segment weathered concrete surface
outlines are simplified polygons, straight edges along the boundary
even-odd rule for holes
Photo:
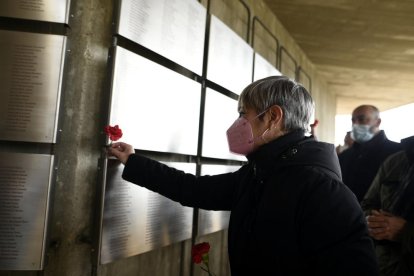
[[[59,160],[54,197],[52,225],[50,233],[52,245],[47,251],[48,255],[48,263],[44,272],[45,276],[82,276],[91,275],[92,268],[91,261],[92,222],[94,211],[95,195],[98,171],[97,162],[100,155],[102,139],[101,134],[102,123],[101,119],[104,112],[102,101],[105,97],[103,84],[106,76],[108,49],[111,44],[112,15],[114,4],[114,0],[74,0],[71,7],[70,30],[68,36],[68,48],[69,52],[66,66],[65,85],[63,95],[63,115],[61,124],[62,130],[60,141],[56,144],[56,154]]]

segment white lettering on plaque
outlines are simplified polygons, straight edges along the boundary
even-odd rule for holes
[[[65,44],[66,39],[64,36],[5,31],[0,31],[0,73],[0,84],[1,88],[0,93],[3,99],[0,103],[0,140],[53,143],[56,139],[57,120],[60,97]]]
[[[191,238],[192,228],[193,209],[188,207],[184,207],[177,203],[147,189],[128,182],[122,179],[123,166],[118,161],[112,160],[108,160],[102,228],[100,260],[100,264],[105,264],[121,258],[132,256],[152,250],[156,248]],[[166,164],[177,169],[194,174],[196,167],[194,163],[183,163],[171,162]]]
[[[53,161],[53,156],[48,155],[32,154],[0,153],[0,263],[0,270],[40,270],[43,268],[47,219],[51,178],[51,172]]]
[[[60,23],[68,23],[68,17],[70,2],[70,0],[0,0],[0,16],[10,17],[24,19],[46,21]]]
[[[122,0],[118,28],[118,33],[125,37],[154,51],[198,74],[201,76],[203,56],[206,13],[206,9],[199,3],[193,0]]]

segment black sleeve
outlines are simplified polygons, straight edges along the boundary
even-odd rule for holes
[[[414,261],[413,263],[414,257],[414,222],[408,220],[401,234],[402,257],[403,261],[407,264],[411,271],[414,271]]]
[[[233,173],[229,173],[212,176],[202,176],[198,177],[170,167],[159,162],[136,154],[131,154],[125,166],[122,177],[128,181],[147,188],[180,203],[185,206],[200,208],[208,210],[231,210],[234,192],[239,182],[239,171]]]
[[[386,172],[385,174],[384,166],[381,166],[369,189],[361,203],[361,206],[366,216],[370,214],[372,210],[377,210],[381,209],[381,187],[382,183],[386,177]]]

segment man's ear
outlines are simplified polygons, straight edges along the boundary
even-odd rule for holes
[[[376,126],[378,129],[381,123],[381,118],[378,118],[377,121]]]

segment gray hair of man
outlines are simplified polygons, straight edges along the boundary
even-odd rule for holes
[[[310,118],[314,110],[314,102],[309,92],[300,84],[292,80],[285,76],[271,76],[254,82],[247,86],[242,92],[239,98],[239,108],[242,106],[253,108],[258,115],[274,105],[280,106],[283,111],[284,117],[284,131],[289,132],[299,129],[306,131],[308,131]]]

